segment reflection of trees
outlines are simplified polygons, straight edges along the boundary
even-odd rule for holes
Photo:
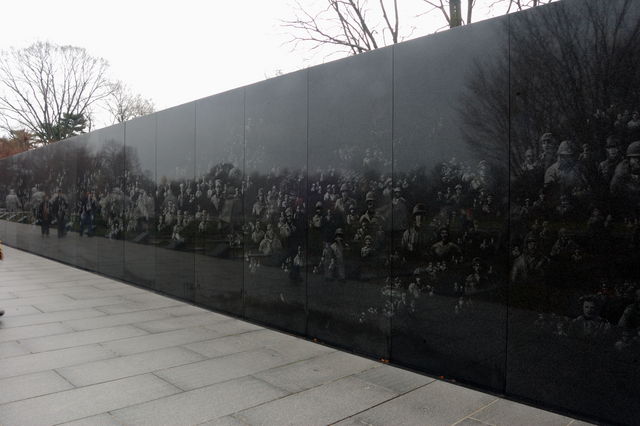
[[[566,138],[574,138],[580,143],[594,144],[599,136],[593,116],[596,109],[606,109],[612,104],[621,109],[637,107],[640,90],[640,26],[638,2],[633,0],[585,0],[581,2],[563,2],[513,16],[503,28],[510,35],[510,50],[489,64],[479,63],[474,70],[463,99],[467,139],[473,149],[480,152],[481,156],[491,158],[506,150],[509,130],[512,144],[511,158],[514,170],[518,170],[526,149],[532,146],[542,133],[552,131]],[[510,106],[504,94],[509,87],[512,96]]]

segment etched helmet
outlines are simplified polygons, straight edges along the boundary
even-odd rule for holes
[[[627,157],[640,157],[640,141],[634,141],[628,146],[626,154]]]
[[[574,144],[571,140],[566,140],[561,142],[558,148],[557,154],[560,155],[572,155],[575,153]]]

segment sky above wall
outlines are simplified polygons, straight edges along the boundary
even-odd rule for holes
[[[105,2],[86,0],[7,0],[2,2],[3,34],[0,38],[0,50],[25,47],[36,41],[46,41],[83,47],[93,55],[109,60],[112,76],[124,82],[135,91],[153,100],[157,110],[163,109],[271,77],[279,71],[288,72],[342,57],[327,51],[312,51],[303,47],[293,50],[287,30],[281,26],[281,20],[292,17],[292,0],[184,0],[180,1],[148,0],[112,0]],[[420,0],[400,0],[402,23],[415,28],[412,32],[411,38],[433,33],[442,27],[443,21],[438,11],[420,16],[429,8]],[[476,21],[493,13],[487,6],[492,0],[478,0],[479,6],[476,12]],[[320,0],[299,0],[303,4],[317,4]]]

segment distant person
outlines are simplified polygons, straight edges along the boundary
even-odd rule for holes
[[[7,210],[10,212],[17,212],[19,208],[19,200],[16,194],[14,189],[10,189],[10,192],[6,197],[5,201]]]
[[[49,229],[51,224],[52,218],[52,206],[48,194],[45,194],[43,199],[38,208],[37,219],[41,227],[41,234],[44,238],[44,236],[49,236]]]
[[[68,207],[68,203],[61,189],[59,188],[55,197],[52,203],[52,208],[54,212],[56,218],[57,230],[57,236],[60,238],[65,236],[66,230],[66,215]]]

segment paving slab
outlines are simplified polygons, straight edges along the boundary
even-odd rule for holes
[[[11,377],[36,372],[44,371],[83,363],[113,357],[114,353],[98,345],[88,345],[79,347],[24,355],[6,358],[0,360],[0,378]]]
[[[239,332],[232,335],[192,344],[186,345],[191,349],[208,357],[212,358],[242,352],[254,350],[281,342],[288,341],[295,338],[286,334],[264,329],[258,330],[249,330],[246,332]],[[217,331],[227,323],[220,323],[213,327],[206,328]]]
[[[165,300],[162,299],[145,302],[138,302],[125,300],[120,302],[100,307],[97,309],[107,314],[116,314],[140,311],[170,307],[180,306],[182,303],[169,299]]]
[[[273,385],[291,392],[298,392],[328,383],[344,377],[359,373],[365,370],[373,368],[379,364],[376,362],[341,352],[334,352],[307,360],[294,363],[260,372],[254,374],[254,376]]]
[[[0,342],[4,342],[16,340],[22,340],[42,336],[47,336],[67,333],[73,331],[70,327],[65,326],[59,323],[53,323],[49,324],[41,324],[28,326],[5,328],[0,328]]]
[[[6,404],[0,406],[0,424],[9,425],[31,424],[38,425],[53,425],[115,410],[132,405],[177,393],[178,389],[152,375],[148,374],[81,388],[23,400]]]
[[[413,391],[358,414],[337,424],[342,425],[364,424],[375,425],[450,425],[460,421],[497,400],[497,397],[445,382],[435,381]]]
[[[0,379],[0,389],[3,389],[0,393],[0,404],[2,404],[52,393],[71,389],[74,387],[68,381],[53,371],[49,370],[41,372],[2,379]]]
[[[277,352],[264,348],[255,351],[245,352],[207,360],[191,364],[159,371],[155,374],[184,390],[189,390],[249,375],[288,363],[288,361]]]
[[[166,313],[170,316],[181,316],[201,314],[211,312],[205,309],[192,305],[183,304],[185,305],[165,308],[160,309],[160,311]]]
[[[287,395],[287,393],[258,380],[250,378],[242,378],[214,385],[156,400],[148,403],[119,410],[112,413],[114,417],[126,424],[145,425],[194,425],[231,414]]]
[[[110,342],[104,343],[103,346],[111,351],[120,355],[127,355],[149,351],[168,347],[177,346],[210,339],[218,337],[218,333],[214,331],[201,327],[185,329],[153,334]]]
[[[218,322],[229,320],[229,317],[223,315],[212,313],[201,313],[203,314],[175,317],[138,323],[134,324],[138,327],[151,333],[170,331],[197,326],[207,325]]]
[[[249,426],[248,424],[232,416],[223,417],[208,421],[200,424],[199,426]]]
[[[124,424],[111,415],[107,413],[105,413],[73,421],[60,424],[59,426],[125,426]]]
[[[70,333],[21,340],[21,343],[33,353],[86,345],[94,343],[98,343],[127,338],[149,334],[148,332],[129,325],[110,327],[84,331],[74,331]]]
[[[94,298],[112,296],[124,296],[132,294],[137,294],[144,293],[145,290],[131,286],[121,288],[105,289],[100,289],[93,287],[82,286],[82,287],[63,293],[72,299],[79,300],[90,299]]]
[[[85,321],[89,318],[98,317],[105,317],[105,313],[90,308],[88,309],[73,310],[50,313],[41,313],[30,315],[13,316],[7,315],[2,321],[2,328],[18,327],[21,326],[42,324],[72,320],[81,319],[80,322]]]
[[[327,425],[359,412],[396,396],[396,394],[386,389],[353,377],[349,377],[280,399],[238,413],[235,417],[249,424],[274,425]]]
[[[202,356],[186,349],[177,347],[120,357],[86,363],[79,365],[57,369],[58,373],[76,386],[84,386],[143,374],[170,367],[191,363],[202,360]]]
[[[387,388],[399,394],[405,393],[426,385],[436,380],[427,376],[417,374],[397,367],[386,365],[378,365],[377,367],[371,368],[354,375],[360,379]]]
[[[0,359],[7,358],[20,355],[28,354],[31,352],[25,348],[20,342],[14,341],[0,343]]]
[[[573,419],[554,413],[540,410],[526,405],[506,400],[500,399],[487,407],[473,414],[472,418],[480,421],[498,426],[509,426],[517,424],[521,419],[525,419],[532,424],[540,426],[565,426],[572,422]]]
[[[27,315],[32,315],[41,313],[43,312],[32,306],[14,306],[6,307],[3,305],[3,309],[5,310],[5,314],[4,318],[14,317],[18,316]]]
[[[560,424],[566,420],[575,426],[586,424],[519,404],[343,352],[194,306],[7,247],[6,260],[0,263],[0,307],[5,307],[7,314],[0,321],[0,388],[7,389],[0,397],[0,424],[14,425],[44,424],[99,425],[160,424],[226,426],[273,424],[411,425]]]
[[[36,308],[43,312],[55,312],[69,310],[74,310],[87,308],[102,307],[122,303],[122,296],[111,296],[109,297],[101,297],[92,299],[78,300],[71,299],[71,302],[61,302],[49,303],[33,304]]]
[[[114,326],[121,325],[125,325],[161,319],[169,317],[169,314],[157,310],[137,312],[122,314],[106,315],[105,313],[95,310],[103,316],[91,319],[74,320],[64,321],[64,324],[75,330],[88,330]]]

